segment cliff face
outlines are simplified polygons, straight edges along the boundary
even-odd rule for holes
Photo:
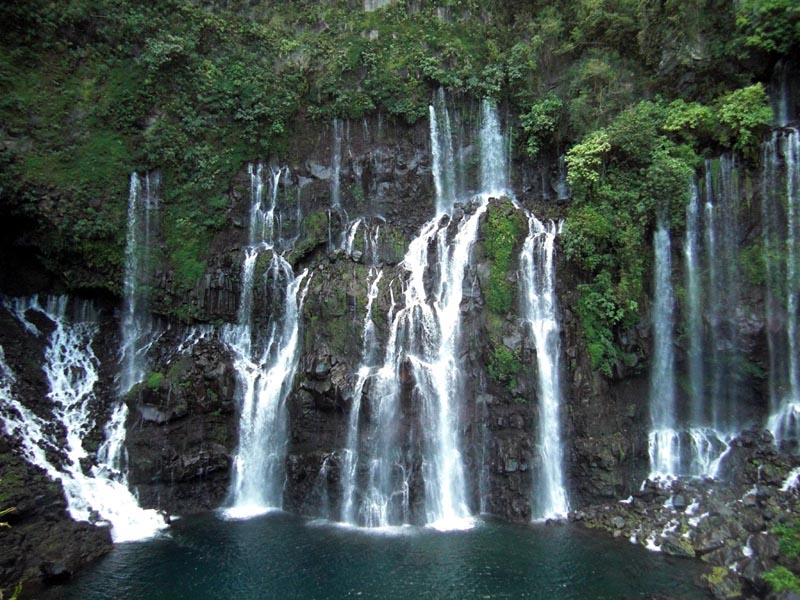
[[[282,506],[293,512],[338,519],[344,510],[348,436],[358,392],[362,429],[375,421],[379,407],[369,394],[370,380],[357,388],[358,371],[364,360],[364,326],[371,285],[382,275],[371,305],[374,336],[383,355],[408,274],[402,262],[410,242],[436,210],[429,131],[373,118],[316,131],[300,130],[285,156],[263,164],[274,173],[282,173],[274,206],[283,255],[297,273],[307,270],[308,280],[299,320],[300,341],[297,374],[285,383],[288,426]],[[156,265],[150,294],[160,333],[147,351],[150,374],[125,397],[129,409],[126,440],[128,481],[142,505],[175,515],[212,509],[229,502],[241,410],[235,356],[219,335],[220,328],[241,318],[243,248],[247,241],[252,178],[245,169],[230,183],[224,226],[212,240],[205,270],[188,295],[181,295],[168,265]],[[483,215],[463,283],[460,317],[463,335],[456,354],[464,385],[458,398],[459,430],[470,510],[489,512],[514,521],[528,521],[532,514],[532,496],[542,468],[536,350],[521,313],[519,253],[527,232],[520,224],[509,242],[512,259],[501,278],[511,289],[510,312],[498,315],[487,301],[496,267],[487,222],[491,219],[523,220],[523,212],[507,199],[496,198]],[[637,324],[618,330],[618,343],[637,358],[606,376],[594,369],[578,313],[580,273],[566,257],[557,237],[555,262],[563,401],[560,417],[565,451],[564,464],[571,509],[622,498],[637,490],[648,473],[648,365],[653,341],[647,308]],[[421,522],[425,489],[415,432],[423,429],[410,365],[399,366],[401,407],[397,428],[403,452],[413,457],[408,492],[411,520]],[[513,167],[519,205],[535,214],[557,220],[570,215],[571,203],[555,201],[556,158],[534,169],[521,163]],[[40,361],[43,352],[4,308],[3,348],[14,371],[29,373],[17,394],[27,406],[39,407],[47,387],[30,363]],[[119,342],[118,301],[110,295],[85,293],[105,314],[95,341],[105,373],[95,386],[101,413],[107,415],[115,392],[114,373]],[[737,312],[748,324],[742,339],[748,361],[764,365],[765,326],[758,315],[763,302],[758,286],[745,286]],[[256,262],[253,290],[253,327],[267,330],[276,313],[266,253]],[[34,263],[21,281],[5,286],[9,294],[56,292],[62,286]],[[100,530],[66,522],[63,513],[58,526],[81,529],[83,559],[101,552],[108,540]],[[764,418],[764,381],[751,376],[745,395],[750,413]],[[741,224],[744,246],[758,237],[758,213],[749,211]],[[28,538],[23,520],[15,520],[11,547],[22,553]],[[446,235],[452,241],[458,221],[476,207],[456,208]],[[507,373],[494,364],[498,348],[516,361]],[[21,479],[45,486],[46,477],[29,469]],[[23,573],[16,565],[3,571],[7,582]],[[682,371],[687,349],[680,341],[678,366]],[[24,508],[24,498],[12,494],[7,501]],[[13,453],[17,442],[6,436],[7,451]],[[177,319],[179,314],[194,315],[190,325]],[[332,207],[333,194],[339,194],[339,207]],[[338,190],[332,164],[338,163]],[[465,179],[476,177],[473,164]]]
[[[288,398],[290,429],[287,507],[303,512],[316,512],[313,488],[324,459],[342,454],[355,377],[362,358],[362,328],[370,282],[379,268],[384,273],[374,309],[378,340],[385,344],[389,331],[390,292],[399,302],[403,269],[400,264],[410,241],[435,210],[429,133],[426,127],[407,127],[376,118],[342,123],[338,142],[333,128],[298,131],[284,159],[267,164],[289,167],[279,186],[276,205],[281,237],[291,241],[286,256],[297,272],[306,268],[312,274],[302,315],[299,367]],[[129,396],[128,446],[131,480],[143,503],[173,513],[212,508],[224,500],[231,456],[236,450],[236,380],[229,350],[212,336],[177,354],[177,333],[159,337],[151,354],[151,371],[164,377],[139,385]],[[622,334],[640,361],[608,378],[593,371],[576,308],[579,276],[557,247],[557,275],[565,406],[563,416],[570,486],[576,503],[587,503],[628,494],[646,476],[648,416],[646,367],[649,349],[648,317]],[[462,300],[463,366],[466,375],[464,435],[474,480],[473,503],[478,503],[478,481],[484,481],[488,510],[513,519],[526,519],[535,459],[537,405],[533,347],[520,319],[518,292],[514,291],[513,310],[499,327],[501,342],[519,357],[525,371],[512,382],[494,380],[487,373],[489,351],[485,342],[494,334],[485,296],[490,266],[479,235]],[[188,296],[177,297],[172,271],[157,267],[152,295],[153,312],[163,314],[162,329],[180,325],[172,315],[188,312],[200,323],[236,322],[241,292],[241,248],[246,236],[251,179],[243,170],[228,190],[225,226],[211,241],[207,267]],[[530,168],[521,163],[515,172],[515,188],[524,189],[518,200],[537,214],[557,218],[568,213],[569,204],[541,201],[544,191],[553,199],[554,186],[540,182],[559,177],[557,166]],[[254,322],[263,327],[270,317],[265,288],[255,283]],[[761,362],[763,323],[750,323],[752,360]],[[333,158],[340,147],[339,186],[342,207],[332,210]],[[518,283],[516,258],[525,235],[521,230],[514,244],[515,261],[507,277]],[[329,498],[338,484],[334,459],[328,476]],[[108,325],[99,334],[115,344],[117,327]],[[112,311],[114,300],[103,295],[95,300]],[[59,288],[45,283],[35,291],[48,292]],[[185,491],[168,492],[161,486],[171,486]],[[34,281],[37,272],[34,268],[26,276]]]

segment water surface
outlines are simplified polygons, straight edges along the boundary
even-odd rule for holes
[[[444,533],[420,528],[396,528],[390,532],[377,533],[313,522],[279,512],[245,521],[223,521],[211,515],[182,520],[173,525],[168,538],[118,545],[109,556],[87,570],[69,586],[52,591],[47,600],[232,599],[289,599],[318,600],[348,598],[375,599],[499,599],[503,598],[562,599],[608,599],[645,598],[656,593],[675,598],[705,598],[694,582],[699,574],[698,565],[693,561],[668,557],[573,526],[523,526],[492,522],[481,523],[473,530]]]

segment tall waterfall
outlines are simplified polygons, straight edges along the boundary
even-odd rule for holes
[[[456,162],[453,143],[450,113],[447,106],[443,89],[439,88],[434,101],[429,107],[431,152],[432,156],[432,169],[436,194],[436,214],[440,215],[451,212],[457,199],[456,178]]]
[[[299,317],[308,284],[306,270],[296,278],[291,266],[276,250],[273,238],[276,200],[282,169],[272,169],[270,180],[269,206],[265,207],[263,165],[249,168],[251,183],[249,243],[243,250],[241,286],[237,324],[226,325],[222,331],[222,339],[232,351],[239,382],[240,421],[239,426],[239,447],[235,460],[229,507],[225,514],[232,518],[247,518],[281,506],[284,481],[287,432],[286,400],[298,363]],[[255,279],[259,260],[266,252],[271,252],[269,263],[263,271],[262,282],[266,297],[271,300],[269,322],[265,331],[257,330],[253,324]]]
[[[707,161],[706,168],[705,243],[708,284],[706,302],[708,309],[707,318],[710,329],[708,354],[710,358],[707,376],[711,384],[706,392],[710,402],[710,423],[715,430],[722,432],[738,430],[736,408],[742,398],[742,384],[740,327],[737,318],[741,285],[739,271],[738,248],[740,236],[739,213],[741,204],[738,168],[735,158],[723,154],[717,165]]]
[[[800,132],[795,128],[774,133],[772,139],[765,144],[762,205],[765,265],[767,278],[766,316],[770,359],[770,415],[767,426],[778,441],[800,442],[800,367],[798,353],[798,297],[800,293],[800,275],[797,270],[800,259]]]
[[[65,296],[49,298],[42,304],[36,296],[26,299],[15,299],[7,306],[30,333],[38,337],[45,335],[29,318],[30,312],[36,312],[51,321],[54,327],[46,342],[43,368],[48,384],[48,399],[52,417],[45,419],[21,403],[15,396],[15,378],[0,348],[0,403],[3,423],[7,433],[20,441],[25,459],[43,469],[52,479],[60,481],[63,487],[70,515],[77,520],[111,524],[112,537],[116,543],[151,537],[166,526],[163,517],[153,510],[142,510],[129,490],[124,473],[98,455],[97,464],[89,468],[84,463],[91,457],[83,442],[96,425],[95,416],[101,403],[95,394],[99,361],[91,346],[98,331],[97,316],[91,303],[74,301],[73,311],[68,311],[69,299]]]
[[[343,520],[365,526],[374,527],[416,522],[442,529],[464,528],[472,525],[461,444],[464,389],[461,349],[461,304],[466,274],[480,219],[486,210],[490,193],[506,193],[507,179],[504,142],[494,105],[484,102],[481,135],[481,193],[467,212],[454,217],[457,181],[449,114],[441,92],[430,109],[430,128],[437,215],[425,225],[410,244],[402,264],[406,272],[400,309],[391,304],[389,337],[381,364],[374,366],[365,358],[357,382],[357,393],[353,403],[344,466]],[[367,396],[371,418],[360,429],[357,411],[362,410],[362,392],[367,377],[370,381]],[[371,317],[368,310],[364,325],[365,357],[372,353],[367,347]],[[378,291],[371,287],[370,297]]]
[[[152,250],[154,238],[157,232],[157,218],[159,178],[157,174],[146,174],[143,182],[137,173],[132,173],[130,178],[123,290],[124,296],[121,323],[121,365],[119,383],[119,389],[122,394],[126,393],[145,376],[147,368],[145,354],[149,344],[152,340],[153,324],[149,311],[149,301],[147,288],[152,267]]]
[[[489,99],[484,99],[482,103],[482,122],[480,134],[481,152],[480,170],[481,174],[481,193],[485,196],[506,196],[513,197],[508,181],[508,164],[506,143],[500,127],[496,106]]]
[[[653,358],[650,376],[650,390],[649,394],[652,428],[649,438],[649,445],[651,469],[654,476],[673,475],[679,473],[679,446],[675,400],[674,358],[673,347],[673,324],[674,302],[671,279],[671,245],[669,228],[660,220],[654,235],[655,265],[655,281],[653,315]]]
[[[331,208],[336,209],[340,208],[340,182],[341,172],[342,146],[343,128],[341,120],[334,118],[333,125],[333,143],[331,159]]]
[[[539,402],[539,431],[540,441],[538,448],[542,465],[534,484],[533,519],[543,519],[565,517],[569,509],[564,480],[560,410],[562,403],[560,368],[560,334],[557,316],[554,263],[554,248],[558,225],[551,221],[546,225],[533,216],[528,217],[529,232],[520,255],[522,299],[525,318],[531,331],[536,351],[538,380],[537,395]]]
[[[737,165],[733,157],[723,156],[717,161],[706,161],[703,186],[691,185],[686,208],[686,232],[683,242],[684,288],[685,292],[682,313],[686,344],[686,379],[685,393],[678,389],[673,371],[676,361],[674,354],[674,296],[669,271],[669,232],[661,225],[655,235],[656,279],[654,311],[654,351],[650,395],[653,426],[649,441],[652,477],[689,476],[716,476],[720,460],[728,449],[730,440],[741,429],[740,409],[744,376],[740,351],[739,299],[741,284],[738,268],[738,247],[741,236],[738,216],[741,205]],[[680,410],[678,399],[686,397],[686,410]]]
[[[158,174],[146,174],[143,181],[135,171],[130,176],[123,289],[123,306],[120,325],[121,343],[120,354],[119,391],[120,396],[106,426],[106,439],[98,451],[99,458],[116,472],[125,473],[125,424],[128,413],[127,404],[120,398],[135,385],[143,380],[147,372],[147,352],[155,338],[155,326],[150,311],[149,293],[150,275],[152,271],[152,250],[157,232],[158,191],[160,182]]]
[[[703,328],[701,274],[698,266],[700,247],[699,233],[700,229],[700,201],[697,183],[693,181],[686,210],[686,230],[684,244],[686,303],[688,350],[689,397],[691,409],[690,418],[693,423],[702,423],[705,418],[704,402],[705,403],[703,384],[704,378],[703,351]]]
[[[375,367],[378,349],[378,345],[373,318],[373,304],[379,293],[379,285],[383,275],[383,271],[372,267],[369,272],[372,280],[369,286],[366,310],[362,332],[362,358],[354,387],[353,400],[348,421],[348,429],[342,474],[343,503],[341,521],[358,525],[359,517],[356,510],[357,478],[357,466],[359,447],[359,423],[364,385]]]

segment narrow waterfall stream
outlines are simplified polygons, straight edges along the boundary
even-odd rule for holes
[[[240,404],[239,447],[235,458],[229,505],[224,514],[231,518],[248,518],[282,506],[282,492],[285,475],[287,428],[286,398],[297,367],[299,335],[299,316],[308,286],[307,270],[296,277],[291,266],[276,250],[280,242],[273,239],[276,200],[283,169],[272,169],[269,183],[269,206],[264,206],[264,165],[249,168],[251,180],[251,202],[248,245],[244,247],[237,323],[223,326],[222,338],[234,355],[234,364],[239,380],[238,398]],[[268,308],[269,321],[265,332],[254,327],[254,293],[256,285],[262,285],[271,302]],[[262,271],[262,282],[255,281],[260,258],[262,266],[268,253],[272,255]]]
[[[663,477],[678,474],[680,466],[680,444],[675,403],[674,359],[673,348],[673,322],[674,302],[671,279],[671,241],[668,227],[661,220],[654,235],[655,265],[655,278],[653,317],[653,362],[650,375],[650,407],[652,427],[649,437],[649,447],[651,470],[651,477]]]
[[[338,210],[341,206],[341,172],[342,150],[343,127],[341,119],[334,119],[332,127],[333,129],[333,145],[331,153],[331,209]]]
[[[106,440],[98,450],[98,458],[111,469],[121,474],[125,473],[125,427],[129,409],[122,397],[145,378],[148,369],[147,352],[157,337],[156,326],[150,313],[149,288],[152,265],[152,249],[157,235],[158,195],[160,179],[157,173],[144,175],[144,182],[135,171],[130,177],[123,290],[123,304],[120,325],[121,344],[118,389],[119,397],[106,428]]]
[[[797,443],[800,439],[800,359],[798,355],[798,296],[800,292],[800,278],[797,265],[800,260],[800,131],[793,128],[775,133],[764,149],[764,183],[762,213],[764,221],[765,268],[767,276],[767,291],[766,310],[770,363],[770,414],[767,425],[778,442],[787,441]]]
[[[436,193],[436,214],[440,215],[451,211],[453,206],[457,200],[456,177],[456,163],[454,151],[450,114],[447,106],[443,88],[439,88],[433,103],[429,107],[431,152],[432,156],[434,185]]]
[[[566,517],[569,507],[565,485],[563,452],[560,414],[562,402],[559,329],[555,285],[554,256],[555,238],[561,225],[551,221],[547,225],[531,215],[528,219],[529,232],[520,255],[521,277],[521,295],[525,318],[532,334],[536,350],[538,381],[539,417],[538,423],[539,441],[538,448],[542,464],[539,476],[535,479],[532,516],[534,520]]]
[[[383,271],[375,268],[371,268],[369,274],[372,279],[369,285],[366,310],[362,332],[362,359],[358,371],[353,393],[353,402],[348,420],[346,447],[344,451],[342,490],[343,488],[343,505],[340,520],[357,526],[360,520],[368,521],[359,517],[356,510],[357,474],[359,443],[359,423],[364,385],[374,368],[379,348],[375,333],[375,324],[373,320],[373,306],[379,292],[379,285],[383,276]],[[379,516],[375,521],[379,523],[384,519]]]
[[[119,389],[121,394],[126,393],[145,376],[147,371],[146,352],[153,339],[154,324],[150,315],[147,288],[152,267],[152,248],[157,232],[158,190],[160,182],[158,174],[146,174],[143,182],[137,173],[132,173],[130,177],[123,290],[123,306],[120,331],[121,337]],[[119,402],[120,409],[126,411],[125,402]]]

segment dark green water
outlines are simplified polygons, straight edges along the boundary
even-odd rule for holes
[[[410,528],[393,535],[370,533],[306,521],[286,514],[273,514],[247,521],[227,522],[211,516],[182,520],[174,525],[170,538],[118,546],[107,558],[88,570],[75,582],[47,596],[48,600],[163,599],[177,600],[234,599],[240,600],[263,599],[467,599],[524,598],[547,599],[609,599],[644,598],[656,593],[678,598],[705,598],[693,582],[699,574],[696,563],[652,553],[621,540],[612,540],[572,526],[516,526],[499,523],[483,523],[469,531],[444,533]]]

